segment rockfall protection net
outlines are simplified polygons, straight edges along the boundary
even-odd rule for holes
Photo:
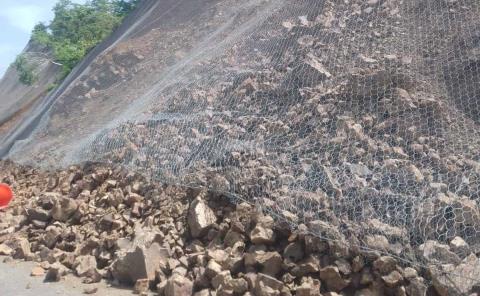
[[[480,251],[480,142],[480,4],[475,0],[324,0],[271,0],[227,1],[159,1],[115,44],[96,58],[95,63],[61,94],[30,137],[16,144],[9,155],[13,160],[45,166],[63,166],[84,161],[104,161],[126,165],[164,181],[190,186],[205,186],[244,201],[258,204],[275,215],[326,240],[339,253],[346,252],[348,246],[390,254],[406,262],[427,266],[433,264],[445,281],[454,281],[462,293],[476,284],[480,275],[480,261],[468,254]],[[456,237],[462,238],[469,246],[460,244]]]

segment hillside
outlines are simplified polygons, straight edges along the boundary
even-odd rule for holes
[[[29,193],[25,196],[42,196],[52,191],[83,203],[93,202],[100,212],[110,210],[126,219],[121,235],[131,238],[134,222],[150,223],[154,214],[165,215],[184,225],[198,193],[182,192],[188,188],[206,188],[218,232],[200,242],[209,260],[220,260],[210,253],[225,246],[245,263],[238,270],[225,263],[218,273],[230,270],[233,283],[242,282],[242,291],[220,292],[221,283],[202,282],[202,268],[207,269],[206,262],[187,263],[185,269],[195,291],[209,289],[223,295],[250,293],[261,296],[259,283],[248,278],[249,271],[277,277],[268,295],[318,295],[319,291],[349,295],[427,295],[462,295],[478,292],[480,268],[480,211],[478,203],[480,195],[480,81],[479,4],[475,1],[420,0],[320,1],[248,0],[154,1],[144,0],[105,41],[96,47],[78,64],[57,89],[44,96],[53,68],[47,65],[35,89],[13,84],[15,73],[12,69],[0,83],[7,112],[0,130],[0,155],[19,165],[5,164],[5,181],[16,170],[36,169],[33,177],[48,171],[71,176],[66,187],[41,188],[38,193],[25,186],[28,174],[13,178],[13,185]],[[162,197],[154,206],[147,199],[164,183],[179,189],[180,193],[168,191],[166,200],[180,198],[184,212],[161,214]],[[259,208],[283,226],[275,228],[269,218],[248,217],[253,220],[238,229],[232,219],[242,201],[247,207]],[[315,257],[311,273],[297,273],[283,251],[291,243],[303,250],[311,242],[308,233],[316,246],[295,259],[300,265]],[[92,254],[107,278],[123,278],[114,272],[117,253],[110,249],[108,257],[100,246]],[[124,195],[135,194],[146,198],[121,205],[104,204],[101,197],[111,193],[118,187]],[[123,176],[114,174],[117,167],[142,175],[149,183],[144,190],[133,190]],[[178,252],[189,252],[187,243],[196,244],[191,225],[175,229],[187,244],[175,242]],[[98,167],[107,166],[117,185],[88,176]],[[260,225],[278,235],[278,239],[257,240],[250,230]],[[264,272],[269,260],[284,262],[276,272]],[[243,250],[233,250],[226,237],[244,242]],[[162,285],[173,274],[171,268],[162,279],[149,280]],[[298,292],[305,282],[316,294]],[[94,185],[85,187],[84,178],[95,180]],[[406,268],[416,268],[415,275],[407,275]],[[74,226],[82,220],[60,221]],[[180,253],[173,256],[185,266]],[[31,222],[24,231],[31,237]],[[365,264],[358,267],[358,255]]]

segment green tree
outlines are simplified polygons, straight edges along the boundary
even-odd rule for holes
[[[125,1],[113,0],[94,0],[88,1],[84,4],[76,4],[69,0],[59,0],[53,9],[54,14],[54,18],[49,25],[41,23],[36,26],[32,33],[32,39],[38,43],[51,49],[53,53],[55,62],[61,64],[63,67],[64,76],[66,76],[81,59],[94,47],[108,36],[121,22],[124,16],[132,10],[138,2],[138,0]]]
[[[35,70],[33,65],[29,63],[27,59],[24,54],[19,54],[13,64],[19,76],[19,81],[26,85],[31,85],[36,81],[37,77],[37,76],[34,71]]]

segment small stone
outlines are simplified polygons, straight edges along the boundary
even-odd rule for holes
[[[214,277],[221,272],[222,272],[222,268],[220,264],[219,264],[213,260],[209,260],[205,270],[205,273],[208,278],[212,278]]]
[[[41,267],[37,266],[37,267],[32,268],[31,273],[30,275],[34,277],[39,276],[43,276],[45,274],[45,270]]]
[[[389,275],[382,276],[382,280],[384,281],[387,286],[391,288],[396,286],[399,285],[400,282],[403,281],[403,277],[402,276],[398,271],[395,270],[388,274]]]
[[[18,259],[31,260],[33,257],[33,255],[30,248],[30,244],[28,240],[24,238],[20,238],[20,239],[15,240],[13,250],[14,248],[14,251],[13,258]]]
[[[326,283],[328,289],[331,290],[336,291],[340,291],[346,287],[349,283],[350,282],[344,279],[343,279],[339,272],[338,267],[334,266],[327,266],[327,267],[320,269],[320,279]]]
[[[98,289],[97,287],[88,287],[83,289],[83,293],[88,295],[97,293]]]
[[[303,246],[298,242],[293,242],[286,246],[283,254],[284,258],[287,258],[294,262],[296,262],[302,259],[304,255]]]
[[[321,296],[320,290],[321,284],[321,282],[317,279],[313,279],[309,277],[305,280],[302,280],[302,281],[301,285],[296,288],[296,296]]]
[[[60,281],[60,280],[66,273],[66,268],[62,265],[59,263],[55,263],[51,265],[45,276],[45,282],[55,282]]]
[[[87,255],[85,256],[79,256],[75,261],[75,271],[77,275],[81,277],[85,277],[89,278],[92,282],[98,282],[101,280],[101,276],[98,271],[97,268],[97,264],[95,256]]]
[[[13,254],[14,250],[8,246],[4,244],[0,244],[0,255],[3,256],[11,256]]]
[[[245,265],[249,266],[258,265],[262,266],[261,272],[269,275],[274,276],[281,271],[282,267],[282,259],[281,255],[277,252],[271,252],[257,251],[254,253],[249,253],[245,254]]]
[[[148,292],[149,286],[149,279],[145,278],[146,279],[138,279],[135,284],[134,287],[134,293],[137,294],[144,294]]]
[[[451,250],[462,258],[466,256],[471,252],[469,246],[462,238],[457,236],[451,241],[449,245]]]
[[[192,293],[193,287],[193,283],[188,279],[182,276],[175,274],[167,281],[166,287],[165,285],[164,295],[167,296],[187,295],[191,295]]]
[[[385,275],[390,273],[391,272],[396,268],[397,262],[393,257],[387,256],[382,256],[373,262],[373,266],[375,270],[379,272],[381,275]]]
[[[60,197],[60,198],[56,200],[53,208],[52,209],[51,214],[54,220],[62,222],[65,222],[71,218],[77,210],[78,209],[78,205],[76,201],[70,198],[64,197]]]
[[[272,277],[262,273],[258,273],[255,280],[255,290],[256,294],[254,295],[280,295],[279,292],[283,287],[283,283],[280,281]],[[264,294],[264,291],[273,291],[273,293],[277,292],[279,294]]]
[[[273,219],[269,216],[265,216],[261,218],[261,219],[256,225],[254,229],[251,231],[250,235],[250,239],[253,244],[272,244],[275,240],[275,234],[272,228],[273,228],[274,223]]]
[[[427,294],[427,287],[424,282],[424,279],[419,277],[414,277],[416,278],[409,279],[409,283],[406,287],[406,291],[407,295],[417,296],[426,296]]]
[[[406,267],[403,272],[403,274],[406,279],[410,279],[414,278],[418,276],[418,274],[416,270],[410,267]]]

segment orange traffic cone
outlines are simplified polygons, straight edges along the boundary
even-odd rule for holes
[[[0,183],[0,209],[3,209],[7,207],[10,202],[13,198],[13,193],[10,187],[6,184],[4,184]]]

